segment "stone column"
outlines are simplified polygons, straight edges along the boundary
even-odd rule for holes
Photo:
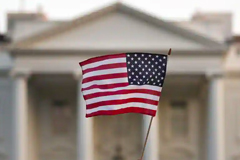
[[[159,124],[158,113],[153,119],[152,125],[150,131],[147,143],[144,156],[144,160],[159,160],[160,156],[159,155],[159,136]],[[143,138],[142,136],[143,143],[144,145],[144,143],[148,129],[151,118],[151,116],[143,115]]]
[[[14,137],[15,147],[14,160],[28,160],[28,111],[28,99],[27,101],[28,94],[27,96],[28,92],[27,86],[28,87],[27,83],[29,73],[25,72],[18,72],[13,74],[14,82],[14,123],[15,121],[14,127],[15,133]]]
[[[223,160],[225,159],[224,138],[224,124],[225,126],[224,119],[224,83],[223,78],[224,77],[219,74],[213,74],[209,76],[209,85],[208,96],[209,94],[208,101],[208,128],[207,151],[207,160]]]
[[[93,119],[91,118],[87,118],[85,117],[86,113],[86,105],[81,91],[82,77],[80,74],[77,74],[78,84],[78,92],[77,96],[78,104],[78,127],[78,160],[93,160],[94,150],[93,152],[94,147],[93,134]]]

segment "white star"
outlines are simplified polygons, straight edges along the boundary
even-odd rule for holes
[[[140,57],[138,57],[138,60],[140,60]]]
[[[142,68],[143,71],[146,69]]]
[[[147,57],[144,59],[147,60]]]
[[[151,57],[151,55],[148,56]]]
[[[152,73],[155,74],[155,72]]]
[[[162,70],[163,73],[166,71]]]
[[[160,62],[162,62],[162,59],[159,59]]]
[[[144,64],[144,61],[142,61],[142,64]]]
[[[157,71],[157,69],[154,70]]]
[[[158,58],[160,56],[157,55],[156,57]]]
[[[161,82],[160,85],[162,85]]]
[[[128,57],[131,57],[129,56],[131,55],[127,54]]]
[[[142,79],[139,80],[142,81]]]
[[[135,72],[136,71],[139,69],[135,68]]]
[[[140,67],[141,67],[141,65],[137,65]]]
[[[156,83],[153,83],[154,86]]]
[[[143,72],[139,72],[140,76],[142,73]]]
[[[144,55],[145,54],[142,54],[142,58]]]
[[[163,80],[163,77],[160,78]]]
[[[139,84],[140,84],[140,82],[136,82]]]
[[[133,84],[133,82],[130,83]]]
[[[131,69],[128,69],[128,71],[131,71]]]
[[[151,79],[151,81],[154,81],[154,79]]]
[[[164,59],[166,59],[165,55],[163,58]]]
[[[129,79],[131,79],[131,76],[129,76]]]
[[[152,69],[154,66],[155,65],[152,65]]]
[[[165,63],[163,63],[163,66],[165,66]]]
[[[154,61],[154,58],[151,59]]]
[[[150,67],[148,70],[151,71]]]
[[[133,55],[136,57],[137,55],[138,54]]]
[[[135,61],[135,64],[137,64],[137,61]]]
[[[143,78],[145,78],[145,75],[143,75]]]
[[[157,80],[157,82],[160,82],[160,80]]]
[[[149,61],[148,63],[150,64],[152,62]]]
[[[161,66],[158,67],[161,68]]]
[[[156,80],[158,77],[159,76],[155,76]]]
[[[144,66],[147,67],[147,65]]]
[[[148,72],[145,73],[148,74]]]
[[[134,66],[135,65],[131,65],[132,69]]]
[[[133,58],[130,59],[133,60]]]
[[[132,72],[132,76],[133,75],[136,73]]]
[[[128,63],[129,64],[130,64],[129,60]]]
[[[136,79],[133,79],[133,81],[136,81]]]
[[[137,78],[140,76],[136,75],[136,79]]]
[[[152,75],[149,76],[152,77]]]
[[[160,73],[157,74],[160,75]]]
[[[158,64],[158,62],[155,62],[155,64]]]
[[[147,83],[149,84],[149,80]]]

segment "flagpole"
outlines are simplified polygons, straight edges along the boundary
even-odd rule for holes
[[[152,115],[150,122],[147,133],[144,144],[141,156],[140,160],[144,159],[143,158],[146,146],[150,131],[153,119],[153,117]],[[171,55],[171,47],[168,52],[168,55]]]

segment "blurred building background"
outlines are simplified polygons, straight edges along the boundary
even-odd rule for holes
[[[164,21],[120,3],[116,3],[71,21],[49,21],[43,13],[9,13],[7,18],[8,28],[6,35],[0,35],[0,160],[137,160],[140,156],[144,138],[149,124],[149,117],[138,114],[128,114],[85,119],[85,105],[81,95],[81,72],[78,63],[88,58],[100,55],[124,52],[151,52],[163,54],[167,54],[168,49],[172,47],[172,54],[169,59],[167,76],[159,106],[158,114],[154,119],[145,155],[145,160],[240,160],[240,37],[232,34],[232,13],[195,13],[190,21]]]

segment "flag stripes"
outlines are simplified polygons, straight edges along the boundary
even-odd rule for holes
[[[154,116],[156,112],[161,91],[162,87],[158,86],[150,85],[130,85],[128,80],[128,76],[126,54],[122,53],[123,54],[110,55],[92,58],[83,62],[79,63],[82,68],[83,73],[82,88],[83,95],[86,102],[87,109],[86,112],[86,117],[90,117],[100,115],[112,115],[131,112],[138,113],[146,114]]]

